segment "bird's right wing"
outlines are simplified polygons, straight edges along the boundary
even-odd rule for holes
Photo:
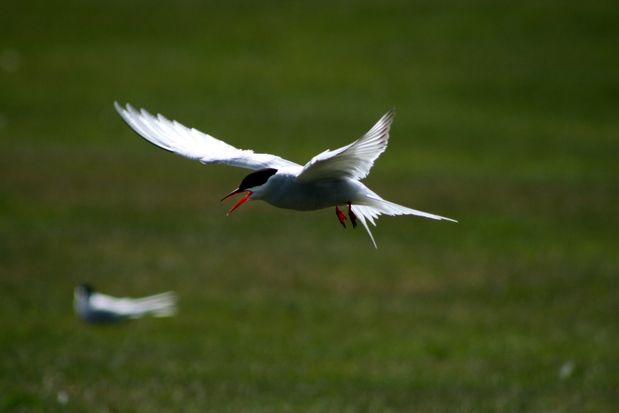
[[[115,101],[114,105],[117,111],[127,124],[140,136],[157,146],[187,158],[197,160],[204,164],[222,164],[255,170],[270,168],[280,169],[287,167],[300,167],[300,165],[272,154],[255,153],[251,150],[242,150],[193,128],[189,128],[176,121],[170,120],[160,114],[154,116],[144,109],[137,110],[129,104],[124,107]]]

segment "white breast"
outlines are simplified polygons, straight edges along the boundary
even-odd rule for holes
[[[346,178],[334,180],[332,179],[307,182],[300,182],[295,175],[279,173],[271,177],[266,184],[258,190],[254,192],[253,199],[261,199],[276,207],[287,209],[307,211],[321,209],[356,201],[363,193],[364,186],[359,182]]]

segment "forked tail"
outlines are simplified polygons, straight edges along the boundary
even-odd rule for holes
[[[372,225],[376,226],[375,219],[376,221],[381,214],[393,216],[400,215],[415,215],[436,220],[446,220],[456,222],[456,220],[449,218],[421,211],[399,205],[383,199],[377,196],[368,196],[360,203],[351,206],[353,212],[366,230],[375,248],[378,248],[367,222],[369,221]]]

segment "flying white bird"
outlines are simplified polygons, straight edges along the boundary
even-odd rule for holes
[[[368,226],[368,221],[374,225],[379,215],[415,215],[437,220],[457,221],[452,219],[402,206],[385,200],[359,181],[368,175],[375,161],[385,150],[388,143],[390,127],[394,117],[394,111],[388,112],[362,137],[350,144],[334,150],[327,150],[315,156],[303,166],[274,155],[239,149],[209,135],[166,118],[160,114],[154,116],[144,109],[137,110],[128,103],[124,108],[115,101],[115,108],[128,125],[140,136],[157,146],[182,156],[199,161],[204,164],[222,164],[249,169],[254,171],[245,177],[237,188],[224,197],[222,201],[236,194],[244,193],[243,197],[229,210],[228,215],[248,200],[263,200],[276,207],[304,211],[334,207],[339,221],[345,228],[346,217],[340,206],[347,207],[349,219],[355,228],[358,220],[365,228],[376,248],[376,243]]]
[[[126,319],[134,319],[149,315],[156,317],[164,317],[173,316],[176,312],[176,295],[172,292],[166,292],[142,298],[119,298],[96,292],[89,284],[83,284],[76,287],[74,291],[74,309],[77,315],[85,321],[93,323],[118,321]]]

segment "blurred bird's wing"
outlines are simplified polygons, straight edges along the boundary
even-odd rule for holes
[[[91,309],[93,311],[105,311],[124,316],[130,316],[134,311],[135,306],[132,299],[126,298],[119,298],[100,293],[92,293],[89,300]]]
[[[298,177],[302,181],[309,181],[333,178],[342,178],[346,177],[357,180],[364,178],[368,175],[375,161],[385,150],[388,144],[390,127],[394,117],[395,113],[392,109],[384,115],[365,135],[348,145],[335,150],[327,150],[314,157],[306,164]]]
[[[177,299],[175,293],[171,291],[166,292],[146,297],[133,299],[134,309],[138,314],[150,314],[157,317],[173,316],[176,312],[176,303]]]
[[[91,310],[95,312],[106,312],[115,314],[119,316],[137,318],[149,314],[156,316],[170,316],[176,314],[176,295],[172,292],[166,292],[157,295],[141,298],[134,299],[130,298],[119,298],[99,293],[93,293],[90,297],[90,302]]]
[[[172,121],[160,114],[154,116],[144,109],[138,111],[128,103],[125,108],[115,101],[115,108],[128,125],[140,136],[157,146],[187,158],[197,160],[204,164],[221,164],[254,170],[269,168],[277,169],[294,167],[301,169],[300,165],[272,154],[255,153],[251,150],[238,149],[231,145],[193,128],[188,128],[176,121]]]

